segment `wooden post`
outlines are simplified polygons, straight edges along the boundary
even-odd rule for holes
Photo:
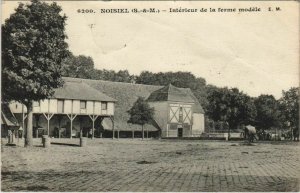
[[[100,125],[102,125],[102,121],[105,119],[101,117],[100,118]],[[102,138],[102,132],[100,130],[100,126],[99,129],[100,138]]]
[[[92,121],[92,139],[94,139],[94,133],[95,121],[97,120],[98,116],[99,115],[89,115],[89,116]]]
[[[71,114],[70,127],[70,137],[72,140],[72,134],[73,120],[72,116]]]
[[[36,114],[36,138],[38,138],[38,128],[39,116],[40,115]]]
[[[59,115],[57,116],[58,122],[58,138],[60,138],[61,122],[62,118],[61,115]]]
[[[49,137],[50,133],[50,121],[54,114],[47,114],[43,113],[44,116],[47,120],[47,134]]]
[[[117,131],[118,135],[117,137],[119,140],[119,135],[120,131],[119,130]]]
[[[47,119],[47,134],[49,137],[50,133],[50,119]]]
[[[47,117],[47,133],[49,137],[50,130],[49,132],[50,128],[49,129],[50,126],[50,122],[49,124],[50,121]],[[50,99],[48,99],[48,115],[46,116],[49,116],[50,110]]]
[[[71,102],[71,114],[69,118],[70,118],[70,137],[72,140],[72,132],[73,120],[73,116],[72,118],[73,114],[73,100],[71,100],[72,104]]]
[[[112,122],[112,130],[113,134],[112,139],[116,138],[115,137],[114,123],[114,121],[112,116],[110,116],[110,118]]]
[[[70,138],[72,138],[72,133],[73,121],[76,117],[78,115],[71,115],[73,114],[68,115],[67,113],[67,115],[70,120]]]
[[[95,112],[94,114],[95,108],[95,101],[93,101],[93,113],[92,126],[92,139],[94,139],[94,130],[95,120],[95,116],[94,118],[95,114],[94,116]]]
[[[92,123],[92,139],[94,139],[94,130],[95,120],[93,118]]]
[[[132,139],[134,139],[134,129],[132,129]]]

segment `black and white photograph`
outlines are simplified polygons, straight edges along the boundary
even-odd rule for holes
[[[299,1],[98,1],[2,0],[1,5],[1,192],[300,192],[299,92],[300,24]]]

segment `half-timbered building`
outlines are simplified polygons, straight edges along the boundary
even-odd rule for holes
[[[77,137],[82,134],[86,136],[89,135],[94,136],[96,128],[99,128],[104,118],[111,120],[113,126],[114,107],[116,100],[89,86],[78,79],[66,79],[63,87],[56,89],[54,94],[51,98],[39,101],[35,101],[33,104],[33,116],[34,136],[37,137],[46,134],[52,137]],[[26,118],[26,114],[27,110],[25,106],[14,101],[10,106],[11,111],[15,114],[24,127],[24,122]]]
[[[151,106],[155,108],[155,121],[161,130],[161,137],[188,137],[199,136],[204,130],[204,113],[200,105],[191,93],[189,89],[180,89],[170,84],[166,86],[151,93],[147,100]]]

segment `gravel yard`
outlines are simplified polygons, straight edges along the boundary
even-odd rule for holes
[[[88,139],[87,147],[78,147],[79,139],[51,139],[58,144],[54,144],[49,149],[42,148],[40,139],[35,139],[33,148],[5,146],[6,140],[2,138],[2,168],[1,187],[2,191],[118,191],[180,191],[188,192],[199,191],[289,191],[299,192],[300,171],[299,152],[299,142],[272,142],[248,144],[243,142],[180,140],[159,140],[121,139],[117,140],[107,139]],[[23,145],[23,140],[18,143]]]

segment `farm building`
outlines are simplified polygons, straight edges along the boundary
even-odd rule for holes
[[[197,99],[193,98],[193,96],[189,89],[180,89],[170,84],[151,93],[147,100],[151,106],[155,108],[155,121],[158,126],[161,130],[161,137],[186,137],[199,136],[204,130],[204,113],[199,103],[197,103]]]
[[[115,130],[120,132],[120,136],[141,136],[141,126],[127,123],[129,116],[127,112],[133,105],[139,96],[145,98],[151,106],[155,108],[155,119],[153,124],[147,124],[144,131],[148,131],[150,136],[155,137],[159,136],[164,137],[180,137],[182,132],[182,137],[199,137],[204,130],[204,112],[200,104],[189,88],[178,88],[172,85],[160,86],[137,84],[97,80],[83,79],[77,79],[113,98],[117,100],[115,107],[115,112],[114,116],[115,124]],[[107,120],[104,120],[102,125],[107,126],[111,123]],[[182,119],[186,121],[182,124],[179,115],[182,111]],[[104,129],[111,130],[111,126]],[[178,108],[178,113],[176,110],[176,104]],[[176,116],[173,115],[173,111],[175,111]],[[76,78],[66,78],[73,80]],[[186,116],[186,112],[188,112],[188,116]]]
[[[113,123],[114,108],[116,100],[100,92],[79,80],[66,80],[62,88],[56,89],[52,98],[34,102],[33,105],[33,123],[34,131],[33,133],[35,137],[39,137],[44,134],[46,134],[52,137],[79,137],[81,132],[85,136],[90,134],[94,137],[96,129],[99,132],[101,121],[105,118],[109,119]],[[24,105],[15,102],[9,105],[11,110],[19,121],[24,123],[26,108]],[[95,127],[95,130],[90,129]]]
[[[189,88],[178,88],[172,85],[162,86],[158,86],[137,84],[86,79],[70,78],[64,78],[65,83],[64,87],[57,89],[54,95],[51,99],[41,101],[34,104],[34,135],[39,136],[44,133],[54,137],[78,137],[81,129],[84,137],[88,135],[91,128],[95,128],[93,135],[97,137],[112,137],[113,135],[117,137],[142,137],[141,126],[127,123],[129,116],[128,111],[139,97],[144,97],[155,110],[155,115],[153,123],[145,125],[145,136],[152,137],[199,137],[204,130],[204,111],[196,98]],[[18,119],[22,122],[22,105],[17,103],[13,103],[9,106]]]

